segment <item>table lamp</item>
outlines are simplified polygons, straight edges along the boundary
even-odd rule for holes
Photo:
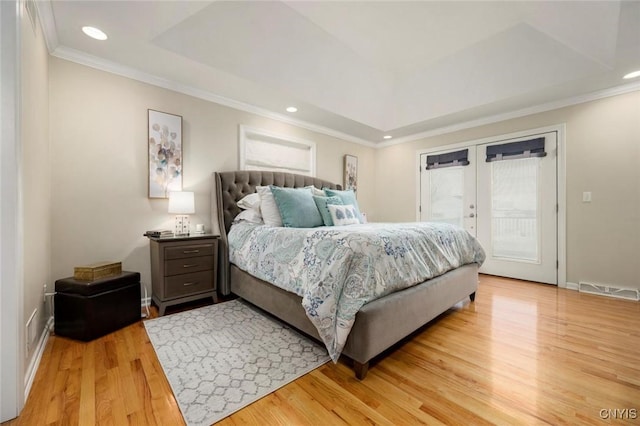
[[[168,212],[171,214],[176,214],[175,231],[175,236],[189,235],[190,231],[190,224],[189,215],[195,213],[194,192],[175,191],[169,192],[169,199]]]

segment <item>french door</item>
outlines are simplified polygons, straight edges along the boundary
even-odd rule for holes
[[[424,221],[442,221],[462,226],[479,240],[487,256],[479,272],[557,285],[557,132],[550,132],[515,139],[498,141],[469,147],[463,150],[443,151],[421,155],[420,219]]]
[[[471,235],[476,236],[476,161],[475,146],[468,149],[438,152],[430,155],[421,154],[421,202],[420,206],[421,221],[431,221],[446,222],[465,228]]]

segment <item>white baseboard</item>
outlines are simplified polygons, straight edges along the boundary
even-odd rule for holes
[[[29,364],[25,378],[25,384],[24,401],[26,402],[32,386],[45,349],[49,338],[50,332],[53,328],[54,317],[52,315],[48,320],[45,326],[35,352]]]
[[[39,366],[51,332],[54,328],[54,317],[52,314],[49,318],[44,328],[33,356],[29,364],[25,377],[25,384],[24,401],[26,402],[35,378]],[[143,308],[149,306],[151,302],[151,297],[141,298],[141,307]]]
[[[49,335],[53,329],[54,323],[54,318],[52,314],[47,321],[35,351],[27,369],[27,374],[25,375],[24,386],[24,400],[26,401],[34,381],[36,377],[42,356],[49,340]],[[144,308],[151,305],[151,297],[143,297],[140,301],[140,307]]]
[[[577,283],[567,282],[566,281],[566,286],[563,288],[566,288],[570,290],[578,291],[579,290],[579,286]]]

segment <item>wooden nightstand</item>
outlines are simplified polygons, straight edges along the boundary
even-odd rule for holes
[[[166,307],[211,296],[215,304],[217,301],[217,278],[218,236],[206,234],[166,238],[149,237],[150,245],[152,284],[152,299],[159,308],[159,316],[164,315]]]

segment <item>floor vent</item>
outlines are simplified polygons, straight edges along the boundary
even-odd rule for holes
[[[636,301],[640,301],[640,289],[621,288],[613,286],[583,282],[579,282],[579,292],[606,296]]]

